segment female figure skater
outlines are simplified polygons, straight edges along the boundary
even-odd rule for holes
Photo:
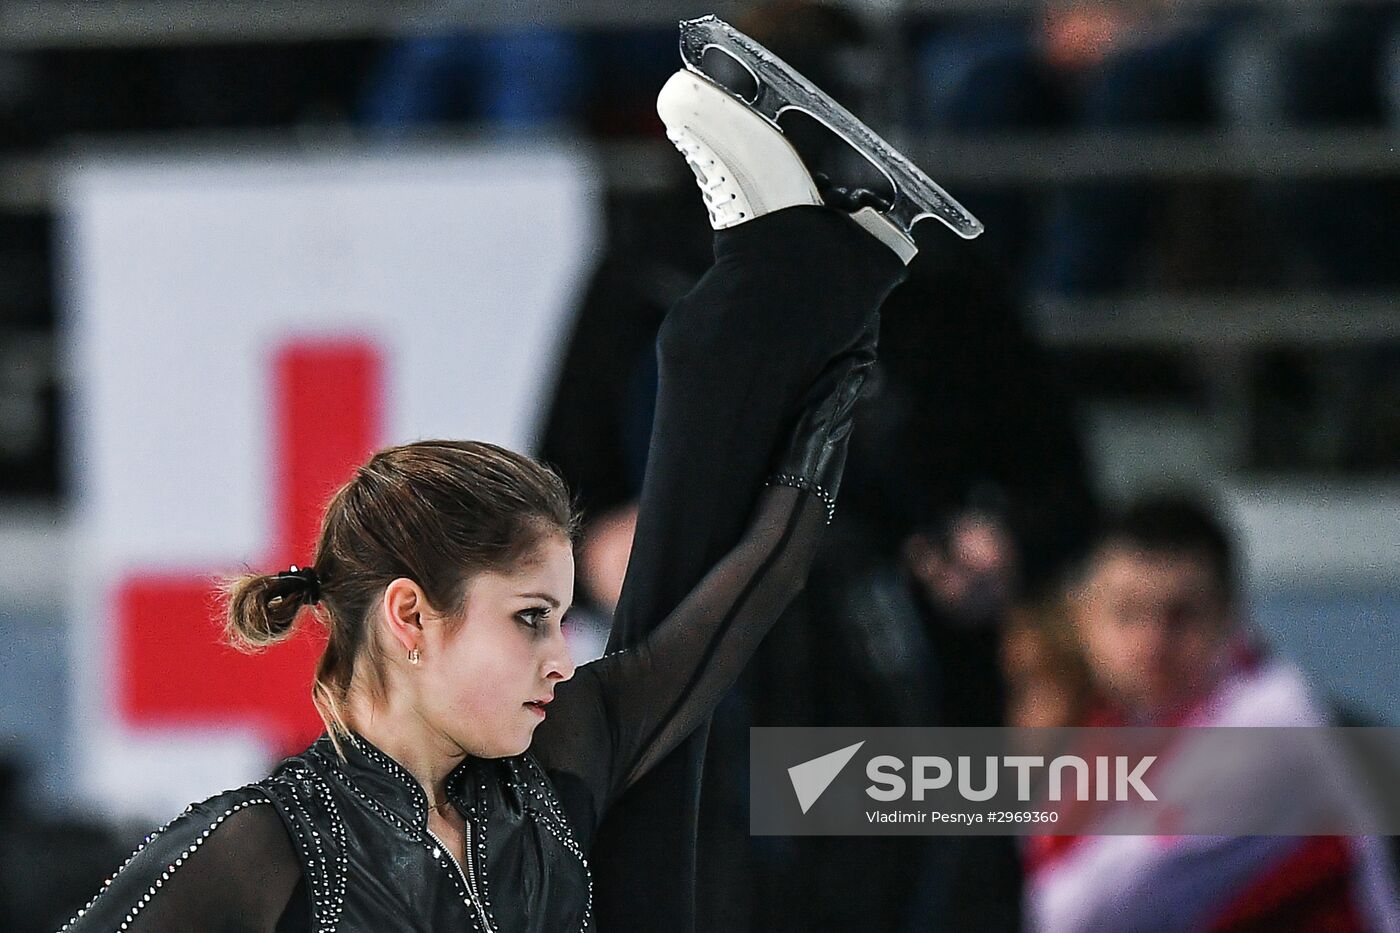
[[[559,627],[572,598],[574,513],[556,474],[522,455],[480,442],[427,441],[379,451],[337,493],[327,508],[312,565],[231,584],[228,633],[242,645],[265,646],[290,636],[302,608],[313,606],[330,634],[313,690],[328,733],[261,781],[198,803],[151,837],[65,930],[80,931],[556,931],[592,929],[592,886],[586,854],[608,806],[708,717],[773,622],[801,586],[818,537],[834,506],[856,397],[874,359],[879,306],[914,249],[906,227],[866,205],[856,223],[824,202],[802,160],[771,122],[691,69],[669,80],[657,104],[670,136],[696,171],[716,229],[716,265],[669,314],[659,339],[660,393],[634,551],[609,655],[575,670]]]

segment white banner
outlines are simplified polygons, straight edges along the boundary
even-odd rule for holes
[[[571,306],[602,230],[593,174],[575,153],[545,145],[302,156],[208,154],[93,160],[74,165],[62,186],[66,364],[74,382],[69,466],[76,493],[75,754],[82,790],[113,816],[167,818],[192,800],[263,775],[288,735],[282,712],[239,699],[260,688],[244,668],[212,653],[212,621],[198,610],[208,575],[298,557],[306,526],[281,515],[319,451],[372,440],[371,447],[430,437],[476,438],[529,450],[558,362]],[[152,672],[164,684],[133,682],[133,672]],[[319,403],[285,397],[311,386]],[[203,640],[190,649],[186,632]]]

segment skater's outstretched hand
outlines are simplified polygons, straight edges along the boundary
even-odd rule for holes
[[[834,513],[836,495],[843,475],[856,406],[877,359],[880,313],[870,313],[865,326],[850,349],[833,359],[819,377],[808,394],[806,403],[783,453],[777,458],[771,483],[809,489],[826,503],[828,523]]]

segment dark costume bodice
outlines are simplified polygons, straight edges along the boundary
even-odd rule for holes
[[[254,786],[267,794],[300,847],[299,859],[310,896],[312,930],[468,930],[531,933],[590,929],[590,881],[583,852],[541,766],[529,755],[503,759],[467,759],[448,776],[447,795],[466,821],[466,858],[459,860],[428,830],[428,801],[419,783],[392,759],[358,737],[342,743],[346,759],[340,759],[326,737],[301,754],[284,761],[270,778]]]

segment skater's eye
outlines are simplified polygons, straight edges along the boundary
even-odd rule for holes
[[[534,607],[520,612],[516,614],[516,618],[529,627],[533,629],[538,629],[542,627],[544,620],[548,618],[551,610],[547,607]]]

